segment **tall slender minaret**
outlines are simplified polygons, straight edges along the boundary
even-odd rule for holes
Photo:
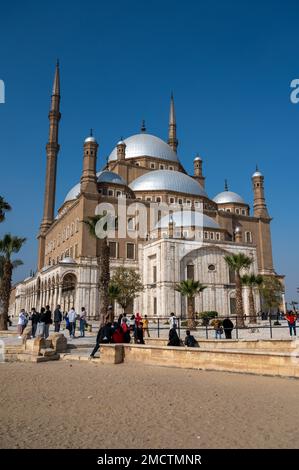
[[[259,171],[257,166],[256,165],[256,170],[254,174],[252,176],[253,190],[254,194],[254,216],[257,217],[262,217],[269,218],[269,214],[268,212],[264,194],[264,177],[260,171]]]
[[[174,103],[173,93],[171,93],[170,111],[169,118],[169,128],[168,139],[168,143],[172,149],[176,152],[177,152],[178,142],[176,134],[176,121]]]
[[[93,136],[91,129],[90,136],[85,139],[84,143],[84,147],[83,166],[80,184],[81,194],[84,194],[86,196],[95,195],[98,197],[96,170],[98,144],[96,140]]]
[[[48,142],[46,146],[47,159],[46,168],[46,175],[44,199],[44,203],[43,218],[40,227],[40,231],[38,237],[39,241],[39,245],[38,268],[41,269],[44,265],[45,239],[45,235],[48,229],[51,225],[54,219],[56,184],[57,160],[57,156],[59,151],[58,136],[59,122],[61,117],[60,110],[60,81],[59,64],[57,60],[51,100],[51,104],[49,114],[49,135]]]

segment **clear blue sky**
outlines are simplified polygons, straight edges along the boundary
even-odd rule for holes
[[[265,187],[269,210],[274,219],[272,223],[273,248],[276,271],[287,275],[287,296],[289,301],[297,297],[299,255],[298,242],[299,105],[292,104],[289,100],[291,79],[299,78],[299,4],[296,0],[234,1],[135,1],[31,1],[2,2],[0,24],[0,77],[6,84],[6,104],[0,104],[0,144],[1,168],[0,193],[14,206],[0,230],[28,237],[28,241],[20,255],[26,264],[16,271],[15,280],[19,280],[35,268],[37,247],[35,240],[42,214],[45,168],[45,146],[47,139],[50,95],[56,58],[60,59],[62,92],[60,138],[61,150],[59,155],[57,189],[57,206],[62,202],[67,192],[80,178],[83,140],[92,126],[99,141],[99,168],[121,136],[125,137],[138,132],[142,118],[146,119],[148,131],[166,139],[170,91],[174,91],[178,126],[179,155],[187,170],[191,172],[193,158],[197,151],[203,158],[208,194],[212,197],[223,189],[224,179],[228,179],[230,188],[252,203],[251,176],[257,162],[265,177]]]

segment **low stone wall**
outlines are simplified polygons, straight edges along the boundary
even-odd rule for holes
[[[233,349],[209,349],[177,347],[137,345],[126,344],[122,345],[101,345],[100,352],[101,362],[119,364],[123,353],[123,362],[131,364],[140,363],[144,365],[152,365],[182,368],[223,371],[275,376],[295,377],[299,377],[299,355],[298,351],[290,352],[248,351]],[[116,354],[118,358],[116,361]]]
[[[228,340],[224,339],[220,340],[210,339],[199,339],[199,345],[201,349],[231,349],[254,350],[267,350],[277,352],[279,351],[290,352],[297,350],[299,351],[299,340],[294,339],[286,340],[268,339],[270,340],[256,340],[236,339]],[[146,345],[151,346],[167,346],[168,339],[164,338],[145,338]]]

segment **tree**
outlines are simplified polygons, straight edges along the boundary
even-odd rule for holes
[[[7,330],[7,324],[8,316],[9,304],[12,282],[12,274],[13,268],[22,263],[18,260],[13,261],[11,257],[14,253],[18,253],[27,239],[14,236],[10,234],[6,234],[0,241],[0,252],[3,256],[2,259],[3,265],[2,272],[3,270],[2,277],[0,287],[0,298],[2,306],[2,309],[0,317],[0,330]]]
[[[110,251],[109,246],[107,240],[107,236],[103,238],[98,238],[96,233],[97,227],[98,222],[100,222],[102,218],[106,216],[106,213],[99,215],[91,216],[84,220],[84,223],[88,226],[89,232],[92,237],[96,238],[99,245],[99,250],[98,263],[100,270],[99,288],[100,294],[100,322],[103,323],[108,311],[109,301],[109,291],[108,293],[110,278]],[[107,228],[107,223],[103,227],[105,231]]]
[[[115,298],[119,305],[123,308],[124,313],[126,309],[133,301],[144,289],[144,287],[141,281],[140,274],[132,268],[126,268],[120,265],[114,272],[110,282],[111,289],[118,289],[118,292]]]
[[[263,276],[263,281],[260,287],[260,291],[262,298],[262,303],[266,308],[269,314],[273,309],[278,309],[282,301],[282,297],[283,287],[280,281],[274,276]]]
[[[242,293],[241,270],[248,270],[253,261],[251,258],[242,253],[235,253],[237,254],[226,255],[224,258],[229,268],[235,272],[235,282],[236,286],[235,290],[236,300],[236,317],[237,315],[236,323],[238,327],[244,327],[244,319],[243,300]]]
[[[5,219],[5,214],[6,212],[11,210],[11,207],[5,200],[1,195],[0,197],[0,222],[3,222]]]
[[[182,281],[175,286],[175,290],[181,294],[182,296],[187,297],[188,319],[188,328],[196,328],[195,322],[194,307],[194,300],[195,296],[200,294],[207,287],[203,285],[198,281],[195,281],[191,279],[187,279]]]
[[[263,277],[259,275],[249,274],[244,274],[241,279],[242,285],[244,285],[248,287],[248,292],[249,310],[249,314],[250,322],[255,323],[257,322],[256,311],[254,301],[253,291],[254,287],[260,287],[263,281]]]

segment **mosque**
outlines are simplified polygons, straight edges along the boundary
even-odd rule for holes
[[[253,258],[251,271],[256,274],[277,275],[273,266],[270,225],[271,219],[269,215],[264,194],[264,177],[258,169],[252,174],[253,209],[240,195],[226,188],[212,199],[206,192],[201,159],[198,155],[194,158],[194,175],[188,175],[179,159],[174,100],[171,95],[168,137],[167,142],[147,132],[143,123],[140,133],[123,139],[113,149],[104,168],[97,172],[97,158],[98,144],[94,136],[88,136],[83,143],[82,171],[80,181],[66,193],[66,197],[55,214],[55,203],[57,158],[60,149],[58,136],[60,117],[60,71],[57,63],[55,74],[49,117],[49,138],[46,147],[47,160],[43,216],[38,235],[38,266],[35,274],[16,285],[13,292],[10,313],[15,314],[23,307],[29,312],[32,306],[38,309],[48,304],[53,309],[59,303],[64,311],[74,305],[78,312],[84,305],[90,318],[96,318],[99,312],[99,280],[101,267],[98,262],[99,250],[99,240],[91,236],[84,221],[88,217],[96,214],[100,205],[112,206],[117,214],[120,207],[125,209],[125,217],[109,238],[111,275],[117,266],[133,267],[140,275],[145,289],[135,300],[130,310],[153,316],[167,316],[173,311],[182,316],[186,315],[186,301],[174,288],[175,284],[184,279],[195,279],[207,286],[203,294],[194,299],[196,312],[213,310],[222,315],[232,315],[235,311],[235,280],[224,259],[224,255],[241,252]],[[153,224],[149,216],[153,207],[165,207],[170,212],[162,213]],[[140,206],[147,217],[142,225],[134,209]],[[259,292],[254,293],[257,311],[261,308]],[[244,295],[244,310],[248,312],[247,295]],[[115,305],[116,313],[121,308]]]

